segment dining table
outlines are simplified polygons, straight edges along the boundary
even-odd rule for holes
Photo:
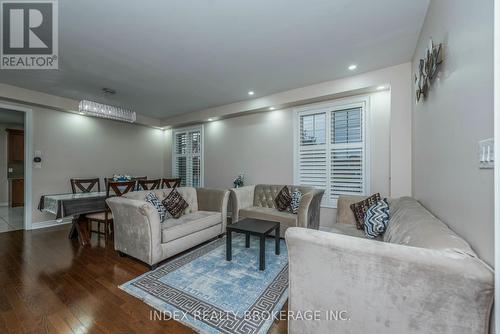
[[[93,213],[106,211],[106,191],[100,192],[92,192],[70,193],[42,195],[38,207],[40,211],[49,213],[54,215],[57,220],[69,217],[72,217],[72,226],[69,235],[69,239],[78,239],[82,246],[86,246],[90,245],[91,233],[89,229],[88,222],[84,215]]]

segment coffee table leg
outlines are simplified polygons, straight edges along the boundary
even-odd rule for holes
[[[265,236],[261,236],[260,239],[260,253],[259,270],[263,271],[264,269],[265,271]]]
[[[250,247],[250,235],[248,232],[245,236],[246,240],[245,241],[245,247],[248,248]]]
[[[275,231],[275,253],[276,255],[280,255],[280,227],[278,226]]]
[[[232,259],[232,233],[231,231],[227,231],[226,236],[226,259],[227,261],[231,261]]]

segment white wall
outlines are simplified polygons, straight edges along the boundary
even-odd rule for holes
[[[7,163],[8,159],[7,154],[7,134],[6,129],[23,129],[23,125],[17,124],[11,124],[1,123],[0,126],[0,205],[7,204],[9,200],[9,193],[8,191],[9,187],[9,183],[7,177]]]
[[[372,161],[371,190],[386,196],[396,197],[411,195],[411,110],[412,106],[411,93],[411,64],[407,63],[346,78],[309,86],[258,98],[177,116],[166,120],[164,125],[179,125],[206,121],[209,117],[231,117],[205,124],[205,187],[226,188],[232,187],[232,179],[241,172],[245,173],[246,184],[266,183],[283,184],[293,184],[293,116],[286,108],[270,112],[248,113],[250,111],[267,109],[271,106],[295,105],[320,98],[348,95],[353,92],[384,85],[390,86],[391,90],[371,94],[372,114]],[[323,208],[321,212],[321,226],[328,226],[334,223],[336,210]],[[165,166],[171,165],[171,154],[165,156]]]
[[[164,120],[164,126],[180,126],[184,124],[206,121],[208,118],[241,115],[259,110],[267,110],[270,106],[281,107],[285,108],[291,106],[320,99],[333,98],[352,92],[376,87],[380,85],[387,85],[391,87],[390,103],[391,107],[390,134],[390,176],[391,180],[390,189],[391,196],[397,197],[411,194],[411,111],[412,105],[411,62],[356,75],[345,78],[321,83],[257,98],[180,115]]]
[[[89,117],[46,109],[35,108],[33,113],[34,145],[34,151],[41,150],[43,160],[41,169],[33,169],[32,179],[34,212],[33,213],[33,222],[55,219],[52,215],[35,210],[41,195],[46,194],[62,193],[71,191],[69,179],[83,177],[109,177],[116,173],[124,173],[137,176],[147,176],[151,178],[161,177],[163,173],[163,131],[143,126]],[[100,183],[103,190],[104,185]]]
[[[257,184],[261,183],[278,184],[293,184],[293,141],[293,120],[294,114],[292,110],[288,109],[260,113],[206,123],[205,128],[205,186],[216,188],[227,188],[232,187],[232,181],[240,173],[245,173],[245,184]],[[388,90],[370,94],[371,115],[370,136],[372,158],[371,163],[371,189],[386,196],[390,196],[390,108],[391,94]],[[321,226],[331,226],[335,221],[335,210],[323,208],[321,214]]]
[[[428,99],[414,106],[413,117],[414,144],[413,183],[414,195],[426,207],[467,240],[483,259],[492,265],[494,257],[494,223],[493,170],[479,170],[478,165],[478,141],[484,139],[493,137],[493,1],[442,0],[431,2],[413,61],[413,68],[417,69],[417,60],[422,57],[430,37],[436,42],[445,42],[445,61],[439,73],[439,77],[432,86]]]

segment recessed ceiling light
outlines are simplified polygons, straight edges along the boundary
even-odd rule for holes
[[[103,93],[106,95],[114,95],[116,94],[116,90],[112,89],[113,88],[109,88],[103,87],[105,88],[102,88]]]
[[[275,107],[270,107],[269,110],[275,110]]]
[[[208,118],[209,123],[210,122],[214,121],[214,119],[212,118]]]
[[[352,71],[356,69],[357,69],[357,65],[353,64],[349,66],[348,69]]]
[[[387,88],[384,86],[379,86],[378,85],[377,90],[383,90]]]
[[[79,112],[80,115],[84,115],[86,113],[82,112]]]
[[[249,91],[248,94],[249,95],[251,96],[254,95],[254,91]]]

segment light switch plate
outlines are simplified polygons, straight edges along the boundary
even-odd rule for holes
[[[479,164],[479,168],[484,169],[490,169],[494,168],[494,140],[495,139],[491,138],[489,139],[483,140],[479,142],[478,150]]]

